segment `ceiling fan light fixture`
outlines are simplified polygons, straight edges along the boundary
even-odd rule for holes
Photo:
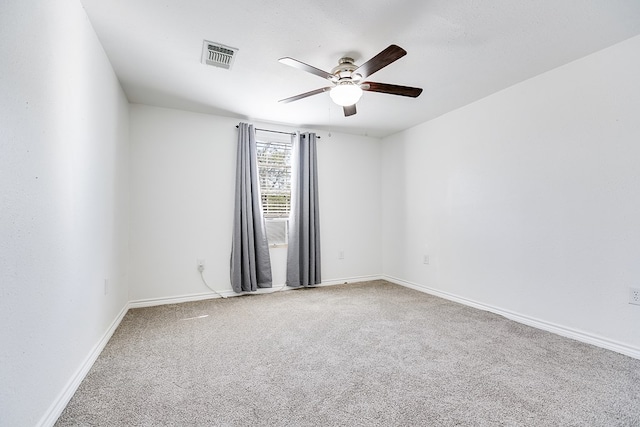
[[[362,95],[363,91],[358,85],[351,81],[345,81],[341,82],[338,82],[336,86],[330,90],[330,96],[334,102],[338,105],[343,106],[350,106],[356,104]]]
[[[355,64],[353,58],[344,57],[339,60],[337,66],[332,69],[330,73],[289,57],[278,59],[281,63],[315,75],[330,81],[332,85],[280,100],[279,102],[287,103],[329,91],[332,99],[336,104],[343,107],[344,116],[348,117],[356,114],[356,104],[362,96],[363,91],[368,91],[415,98],[421,94],[421,88],[382,83],[378,83],[367,81],[368,77],[404,56],[407,52],[399,46],[392,44],[369,60],[359,66]]]

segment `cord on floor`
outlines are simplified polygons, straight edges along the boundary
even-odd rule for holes
[[[201,266],[199,266],[198,269],[199,272],[203,283],[212,291],[217,295],[222,298],[227,298],[227,297],[221,294],[210,286],[208,284],[205,279],[203,274],[204,268]],[[278,289],[273,291],[274,292],[279,292],[283,290],[287,287],[286,283],[283,285]]]
[[[200,273],[201,278],[204,284],[212,291],[217,295],[222,298],[226,298],[228,297],[224,296],[210,286],[209,286],[204,277],[203,272],[204,269],[199,267],[198,269]]]

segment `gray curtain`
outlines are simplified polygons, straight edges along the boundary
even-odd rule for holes
[[[272,288],[272,277],[269,252],[259,186],[256,150],[255,131],[253,126],[246,123],[240,123],[238,127],[238,135],[235,206],[231,262],[231,285],[235,292],[255,291],[259,288]]]
[[[317,165],[316,154],[316,135],[312,133],[304,133],[298,135],[294,144],[292,163],[293,170],[292,179],[291,214],[289,224],[289,233],[286,284],[291,287],[312,286],[321,282],[320,237],[318,199]]]

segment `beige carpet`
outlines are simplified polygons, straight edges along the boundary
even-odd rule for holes
[[[509,321],[504,318],[382,281],[378,281],[130,310],[59,419],[56,426],[533,426],[640,426],[640,361]]]

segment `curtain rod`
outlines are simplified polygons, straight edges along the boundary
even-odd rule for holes
[[[296,133],[279,131],[264,129],[258,128],[254,128],[255,130],[260,131],[275,133],[283,134],[296,135]],[[320,136],[316,135],[316,138],[318,139],[322,138]],[[239,124],[234,127],[239,128]]]

